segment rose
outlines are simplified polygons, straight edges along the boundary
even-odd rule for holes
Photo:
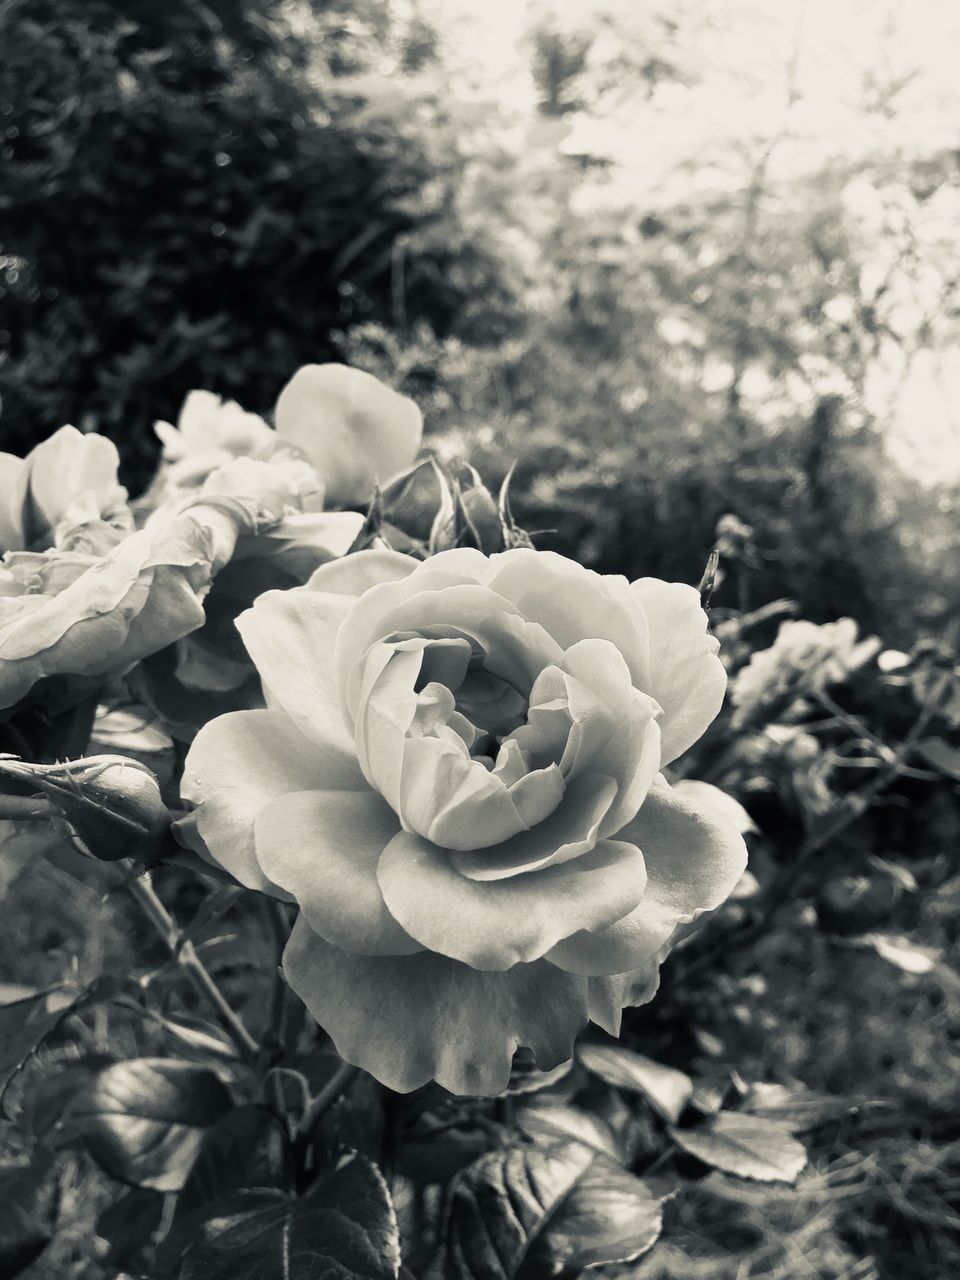
[[[530,1047],[544,1069],[570,1056],[575,1035],[590,1018],[616,1035],[623,1003],[647,1000],[656,987],[658,959],[678,925],[720,904],[735,886],[746,864],[743,837],[724,815],[675,793],[658,772],[697,739],[719,710],[726,680],[696,592],[686,585],[598,576],[559,556],[520,548],[492,556],[461,548],[421,562],[388,550],[355,553],[318,569],[305,588],[267,593],[237,623],[267,690],[269,708],[219,717],[202,728],[187,757],[182,792],[198,808],[180,827],[182,840],[252,888],[293,898],[301,909],[282,962],[287,979],[346,1058],[402,1092],[434,1079],[455,1093],[495,1093],[505,1088],[515,1047]]]
[[[214,471],[240,457],[266,461],[282,459],[288,474],[300,463],[318,487],[319,496],[312,509],[368,503],[377,484],[410,466],[420,445],[423,419],[416,405],[366,372],[333,363],[301,367],[282,390],[275,409],[276,431],[257,415],[206,391],[192,391],[186,397],[176,426],[160,421],[154,427],[163,447],[161,471],[143,505],[154,508],[171,493],[200,488]]]
[[[42,681],[44,704],[53,711],[68,707],[97,688],[105,677],[128,670],[136,661],[182,638],[204,623],[203,600],[217,572],[231,559],[241,535],[278,522],[283,510],[282,489],[266,486],[243,497],[200,495],[181,508],[161,513],[148,527],[126,535],[86,512],[77,526],[62,521],[56,532],[56,545],[44,552],[8,552],[0,569],[0,708],[10,708],[22,700]]]
[[[199,491],[200,503],[240,510],[240,532],[228,561],[218,568],[204,601],[204,625],[147,659],[138,675],[145,696],[169,724],[175,736],[190,739],[203,722],[228,710],[264,705],[258,678],[234,626],[235,619],[264,591],[301,585],[317,567],[349,550],[363,524],[363,516],[355,512],[314,510],[318,477],[310,464],[276,453],[267,462],[238,457],[210,474]],[[149,530],[170,519],[170,511],[188,511],[199,502],[196,494],[153,514],[146,525]]]
[[[85,512],[123,529],[133,528],[126,504],[126,491],[117,481],[119,458],[113,442],[97,434],[85,435],[72,426],[64,426],[22,459],[7,453],[0,453],[0,552],[44,549],[52,545],[54,530],[80,506]]]

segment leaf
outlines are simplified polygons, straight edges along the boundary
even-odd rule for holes
[[[455,1187],[444,1228],[444,1280],[538,1280],[545,1276],[577,1277],[586,1266],[636,1260],[654,1244],[661,1230],[663,1197],[654,1196],[646,1185],[609,1158],[579,1143],[561,1142],[547,1148],[514,1146],[489,1153],[464,1172]]]
[[[750,1086],[741,1104],[741,1112],[785,1125],[794,1134],[806,1132],[828,1122],[856,1112],[866,1106],[885,1105],[880,1101],[846,1095],[820,1094],[801,1085],[787,1086],[776,1083],[757,1082]]]
[[[264,1106],[248,1105],[231,1110],[206,1131],[191,1169],[178,1198],[172,1222],[158,1261],[172,1270],[182,1253],[196,1237],[198,1229],[215,1213],[221,1216],[225,1202],[241,1193],[262,1189],[289,1192],[293,1186],[293,1163],[290,1143],[278,1118]]]
[[[177,1275],[179,1280],[290,1280],[353,1280],[396,1280],[400,1267],[400,1248],[397,1221],[384,1179],[375,1165],[356,1152],[348,1152],[326,1167],[303,1198],[280,1198],[277,1192],[258,1191],[259,1207],[252,1212],[239,1212],[208,1220],[201,1240],[185,1252]]]
[[[675,1123],[693,1094],[693,1082],[686,1074],[622,1047],[609,1045],[583,1044],[578,1049],[578,1057],[585,1067],[607,1083],[615,1087],[641,1094],[660,1117],[668,1123]]]
[[[615,1159],[621,1159],[623,1154],[614,1131],[606,1121],[579,1107],[561,1105],[537,1106],[524,1107],[517,1117],[517,1126],[531,1139],[544,1145],[552,1145],[563,1139],[572,1140]]]
[[[12,1280],[28,1267],[42,1253],[53,1237],[59,1201],[59,1181],[52,1154],[45,1152],[28,1165],[5,1165],[0,1168],[0,1274],[7,1280]]]
[[[690,1129],[669,1128],[670,1135],[680,1148],[709,1166],[734,1175],[756,1181],[793,1183],[806,1164],[807,1157],[804,1147],[792,1137],[789,1125],[756,1116],[734,1112],[721,1112],[706,1124]]]
[[[33,992],[0,1007],[0,1117],[12,1119],[9,1096],[11,1087],[37,1050],[63,1026],[71,1016],[89,1005],[109,998],[115,993],[116,985],[111,979],[100,979],[81,990],[66,985]]]
[[[211,1070],[171,1059],[139,1058],[122,1061],[105,1068],[77,1095],[69,1113],[79,1129],[92,1156],[107,1173],[121,1181],[166,1192],[179,1190],[184,1184],[207,1129],[231,1108],[230,1094]]]

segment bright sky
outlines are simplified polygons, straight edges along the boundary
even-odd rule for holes
[[[673,0],[430,0],[423,0],[448,40],[448,53],[462,66],[464,88],[522,115],[531,113],[535,100],[522,38],[532,19],[546,11],[572,30],[593,25],[592,13],[607,12],[643,47],[644,34],[659,13],[676,18],[681,35],[676,54],[696,74],[693,88],[667,84],[650,101],[643,86],[603,106],[602,114],[577,118],[565,147],[606,155],[616,164],[617,182],[596,197],[650,205],[680,199],[698,187],[736,190],[744,184],[744,159],[787,128],[770,165],[770,177],[796,181],[831,157],[917,155],[960,144],[960,0]],[[960,474],[960,346],[951,340],[904,372],[901,353],[890,346],[880,358],[870,380],[879,405],[895,405],[888,422],[889,451],[903,465],[924,480]],[[944,252],[960,247],[960,206],[955,199],[940,234]],[[898,83],[899,91],[880,109],[867,113],[864,104]],[[915,298],[915,310],[924,310],[924,299]]]

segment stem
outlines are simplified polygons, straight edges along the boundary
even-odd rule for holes
[[[348,1063],[342,1063],[331,1078],[315,1097],[304,1113],[299,1126],[301,1133],[305,1135],[309,1133],[320,1117],[350,1085],[360,1072],[360,1068]]]
[[[256,1062],[258,1055],[258,1045],[228,1002],[197,954],[192,942],[185,936],[164,906],[153,887],[147,873],[128,882],[127,889],[140,906],[152,925],[194,986],[213,1006],[221,1022],[242,1055],[251,1064]]]
[[[48,800],[41,796],[28,796],[0,795],[0,819],[33,820],[49,820],[53,812]]]

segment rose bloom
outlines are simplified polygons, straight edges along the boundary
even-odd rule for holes
[[[127,671],[140,659],[177,641],[205,623],[203,601],[217,572],[233,557],[240,536],[277,523],[282,513],[282,489],[266,486],[242,498],[201,494],[179,510],[167,512],[148,528],[126,532],[100,518],[95,494],[76,497],[54,534],[54,545],[43,552],[23,551],[6,553],[0,566],[0,709],[10,709],[30,695],[41,699],[49,710],[64,710],[99,687],[105,677]]]
[[[434,1079],[453,1093],[496,1094],[506,1087],[516,1047],[529,1047],[544,1070],[570,1057],[576,1035],[590,1019],[615,1036],[623,1006],[652,998],[661,958],[677,928],[721,904],[737,883],[747,862],[743,837],[721,809],[672,790],[660,771],[699,737],[721,706],[726,678],[696,590],[685,585],[598,575],[558,555],[520,548],[494,555],[458,548],[422,562],[386,549],[357,552],[319,568],[304,588],[264,594],[236,624],[263,680],[268,707],[215,718],[200,731],[187,758],[182,791],[198,807],[179,826],[183,841],[253,889],[294,900],[300,910],[282,962],[287,980],[345,1057],[400,1092]]]
[[[172,493],[201,487],[213,471],[241,456],[266,461],[285,454],[288,472],[296,458],[307,464],[321,481],[319,506],[340,507],[368,503],[376,486],[410,465],[420,446],[423,416],[415,403],[364,371],[339,364],[303,365],[282,389],[275,408],[275,431],[260,417],[209,392],[196,389],[187,395],[176,426],[160,421],[154,427],[163,447],[160,473],[142,505],[149,509]]]

